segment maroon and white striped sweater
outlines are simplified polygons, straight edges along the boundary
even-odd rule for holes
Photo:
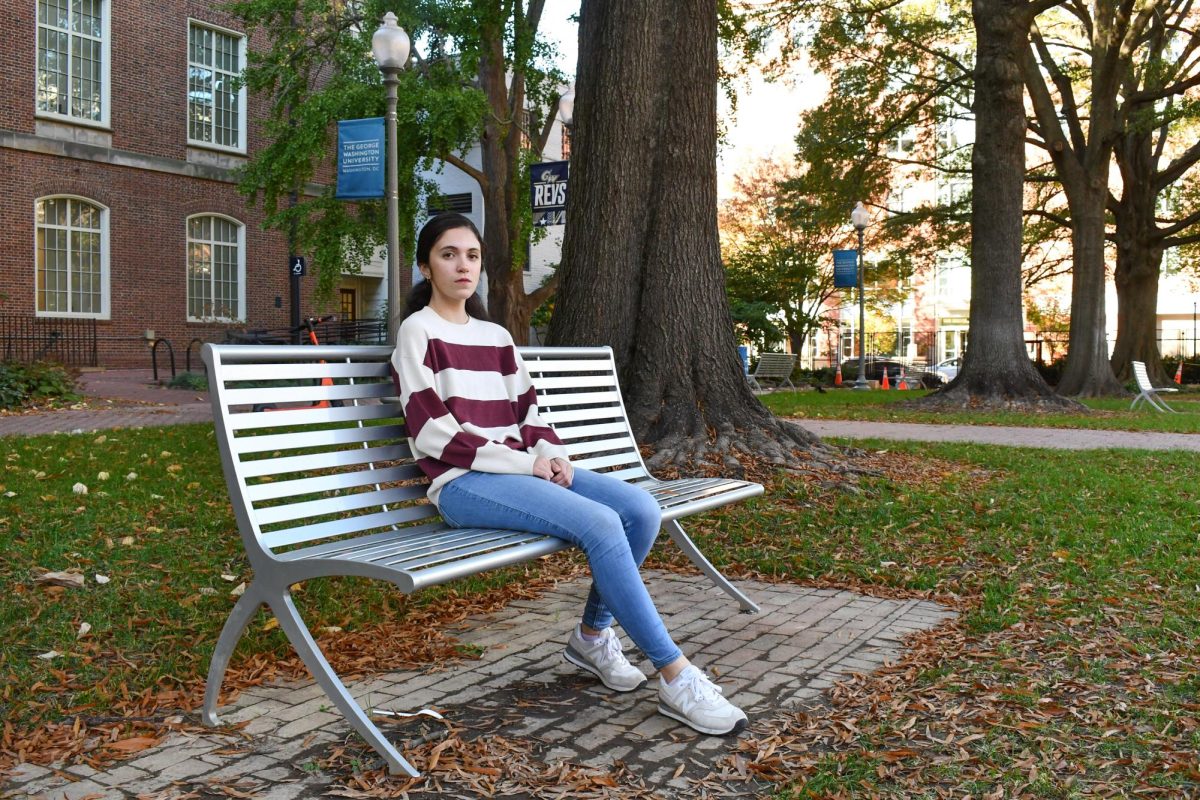
[[[432,480],[427,496],[436,504],[441,487],[469,470],[530,475],[537,456],[567,458],[566,448],[548,424],[538,417],[536,395],[531,378],[507,331],[502,326],[472,318],[464,325],[445,320],[429,306],[407,317],[399,328],[398,344],[391,358],[393,374],[403,405],[410,446],[417,463]]]

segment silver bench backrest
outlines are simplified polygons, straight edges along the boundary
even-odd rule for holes
[[[1138,361],[1132,361],[1133,372],[1140,390],[1153,390],[1153,387],[1148,377],[1148,373],[1144,362]]]
[[[779,377],[783,378],[790,377],[797,357],[793,354],[781,353],[762,353],[754,371],[754,377]]]
[[[402,526],[441,525],[436,509],[425,500],[428,481],[413,461],[390,373],[391,348],[375,346],[334,346],[206,345],[204,349],[217,437],[228,489],[245,547],[252,563],[274,551],[333,538],[379,532]],[[574,464],[630,480],[649,478],[628,426],[610,348],[521,348],[539,394],[539,408],[566,443]],[[310,404],[293,409],[253,411],[258,404]],[[319,401],[341,401],[342,407],[314,408]],[[334,385],[320,385],[323,378],[330,378]]]

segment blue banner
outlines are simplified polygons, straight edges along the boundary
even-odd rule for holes
[[[564,224],[567,198],[568,161],[537,163],[531,167],[531,202],[534,224],[541,227]]]
[[[857,250],[833,250],[834,262],[834,288],[856,288],[857,284]]]
[[[380,198],[385,197],[385,136],[384,117],[338,121],[337,199],[357,199]]]

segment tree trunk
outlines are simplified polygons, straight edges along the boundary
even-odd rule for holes
[[[1072,220],[1072,282],[1071,319],[1066,366],[1057,389],[1059,395],[1075,397],[1098,397],[1125,394],[1124,389],[1114,376],[1109,357],[1105,304],[1105,222],[1104,213],[1107,196],[1107,182],[1097,186],[1092,184],[1067,193]]]
[[[1163,247],[1155,219],[1157,194],[1155,186],[1156,163],[1149,131],[1134,131],[1126,134],[1115,150],[1122,177],[1122,197],[1114,208],[1117,254],[1115,281],[1117,296],[1117,337],[1110,366],[1119,380],[1127,382],[1133,379],[1131,361],[1144,361],[1152,384],[1162,385],[1169,380],[1162,364],[1157,338],[1157,302]]]
[[[584,0],[581,11],[570,193],[558,297],[549,337],[553,345],[612,345],[620,368],[627,409],[639,440],[656,448],[651,467],[709,461],[737,471],[736,450],[785,464],[797,459],[796,449],[823,450],[812,433],[776,418],[755,399],[743,375],[725,294],[717,231],[716,181],[717,3],[713,0],[648,0],[634,4]]]
[[[1160,386],[1171,380],[1163,367],[1157,339],[1157,305],[1161,256],[1161,248],[1153,251],[1141,250],[1123,256],[1118,251],[1116,287],[1118,306],[1118,334],[1110,366],[1118,380],[1125,382],[1133,379],[1131,361],[1145,362],[1151,382]]]
[[[974,108],[977,132],[972,154],[972,299],[969,321],[969,343],[960,372],[948,387],[928,397],[921,405],[1023,408],[1063,408],[1077,405],[1055,395],[1033,366],[1025,350],[1021,282],[1023,189],[1026,120],[1023,98],[1023,84],[1018,58],[1025,45],[1031,21],[1025,0],[975,0],[973,7],[977,38]]]
[[[489,109],[481,140],[481,163],[484,180],[480,182],[484,207],[483,239],[488,287],[488,312],[492,320],[506,328],[519,346],[528,343],[531,316],[548,292],[525,294],[523,248],[515,252],[514,243],[524,234],[516,207],[520,196],[518,183],[521,179],[521,131],[512,109],[523,109],[525,105],[525,85],[522,73],[510,73],[511,65],[506,63],[504,50],[506,19],[503,15],[487,15],[481,31],[483,46],[478,70],[479,78]],[[522,14],[522,4],[517,4],[514,14]]]

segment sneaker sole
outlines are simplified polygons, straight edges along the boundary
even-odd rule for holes
[[[658,707],[659,713],[676,720],[704,734],[722,736],[735,735],[745,730],[748,725],[748,720],[744,717],[737,720],[731,728],[727,729],[708,728],[690,720],[684,715],[660,701]]]
[[[643,676],[641,682],[635,686],[629,688],[617,686],[610,684],[599,671],[568,645],[566,649],[561,653],[564,660],[592,674],[600,680],[603,685],[614,691],[626,693],[636,691],[644,686],[648,683],[648,679]]]

